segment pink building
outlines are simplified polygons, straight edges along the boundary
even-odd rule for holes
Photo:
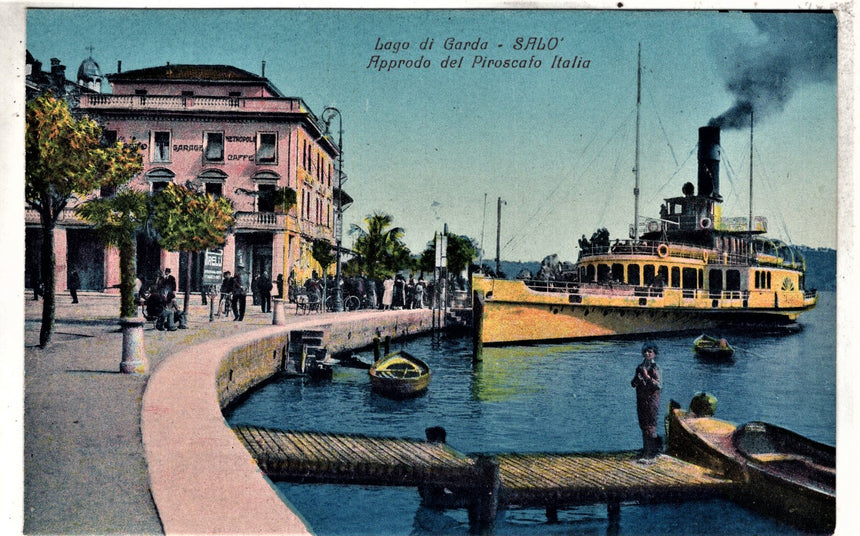
[[[80,99],[80,111],[101,123],[107,140],[139,141],[145,169],[130,182],[135,189],[156,192],[171,181],[232,200],[237,222],[223,249],[223,270],[242,271],[246,282],[265,270],[273,280],[281,273],[285,281],[292,270],[300,282],[320,269],[310,255],[313,239],[324,239],[334,244],[338,178],[336,132],[329,136],[324,124],[299,97],[285,97],[267,78],[233,67],[222,65],[167,65],[107,75],[113,94],[83,94]],[[95,243],[87,228],[75,222],[72,215],[56,232],[58,288],[66,282],[66,271],[74,267],[81,273],[82,287],[99,290],[118,284],[118,254]],[[185,255],[164,251],[154,242],[142,237],[138,239],[137,270],[145,285],[154,282],[158,270],[170,267],[184,289]],[[286,187],[297,192],[297,205],[285,214],[273,206],[272,191]],[[192,259],[191,290],[202,290],[203,253]]]

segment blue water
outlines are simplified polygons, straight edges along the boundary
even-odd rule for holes
[[[396,402],[371,393],[366,371],[336,367],[332,382],[313,383],[297,379],[284,379],[265,385],[227,415],[228,422],[276,428],[424,438],[425,427],[445,427],[449,445],[463,452],[570,452],[592,450],[633,450],[642,447],[636,419],[634,390],[628,385],[640,358],[641,341],[594,341],[565,344],[486,348],[482,362],[473,366],[469,339],[425,337],[394,345],[421,357],[432,367],[434,376],[425,397]],[[817,308],[801,317],[802,332],[783,336],[733,334],[728,338],[736,349],[735,362],[709,362],[696,357],[691,350],[693,335],[657,337],[658,361],[664,375],[663,405],[673,398],[686,407],[694,393],[704,390],[718,397],[717,417],[739,423],[755,420],[772,422],[828,444],[835,444],[836,393],[835,293],[822,293]],[[666,535],[726,534],[738,535],[799,534],[795,530],[721,499],[661,505],[622,504],[619,526],[609,527],[605,504],[559,511],[559,523],[547,524],[544,510],[509,510],[497,520],[494,535],[616,534],[623,535],[661,534]],[[279,490],[319,536],[469,534],[466,511],[435,512],[421,507],[417,490],[409,488],[276,483]]]

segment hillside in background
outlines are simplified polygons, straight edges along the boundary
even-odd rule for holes
[[[796,246],[806,259],[806,288],[824,291],[836,291],[836,251],[828,248],[810,248],[803,246]],[[535,275],[540,269],[540,261],[500,261],[501,268],[508,279],[513,279],[524,269],[528,270]],[[491,266],[493,263],[484,263]]]
[[[837,253],[835,250],[826,248],[809,248],[802,246],[798,246],[798,250],[802,253],[806,261],[806,288],[824,291],[837,291],[836,271]]]

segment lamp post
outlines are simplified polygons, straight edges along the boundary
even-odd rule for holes
[[[343,152],[342,141],[343,130],[342,127],[342,115],[339,109],[335,107],[326,107],[323,111],[322,118],[326,125],[326,133],[329,129],[329,124],[335,114],[337,115],[339,123],[338,132],[338,139],[337,184],[337,196],[335,229],[336,249],[335,302],[335,311],[339,312],[343,312],[343,305],[341,285],[341,253],[342,231],[342,156]]]

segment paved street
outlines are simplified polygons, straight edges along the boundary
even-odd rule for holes
[[[79,292],[79,304],[72,304],[67,292],[58,297],[55,332],[50,345],[44,350],[37,348],[42,302],[33,300],[29,291],[25,297],[24,532],[34,534],[73,534],[88,533],[157,534],[163,532],[149,489],[149,481],[140,431],[141,402],[147,378],[118,373],[123,339],[118,327],[119,297]],[[144,337],[152,371],[170,354],[197,343],[271,326],[271,314],[264,314],[249,301],[244,322],[221,318],[209,323],[209,310],[196,295],[191,298],[189,329],[172,332],[156,331],[151,322],[145,326]],[[286,321],[307,320],[307,316],[293,314],[294,308],[287,307]]]

